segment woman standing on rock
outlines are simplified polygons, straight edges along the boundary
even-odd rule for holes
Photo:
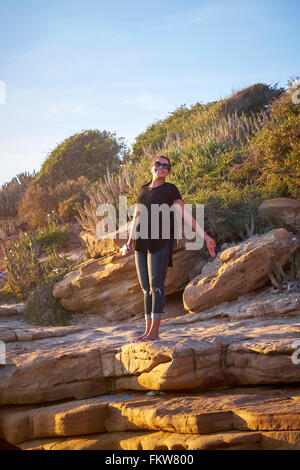
[[[152,220],[152,225],[157,225],[159,238],[151,238],[151,205],[167,204],[170,208],[174,203],[174,208],[187,223],[200,235],[205,239],[210,256],[215,256],[215,241],[207,235],[198,224],[193,216],[184,208],[184,204],[178,188],[174,184],[164,181],[170,173],[171,167],[170,160],[166,157],[160,156],[155,159],[151,168],[152,178],[149,182],[141,186],[137,199],[137,204],[143,204],[147,209],[148,225],[147,238],[132,237],[136,229],[140,234],[140,212],[136,206],[128,241],[121,249],[123,254],[129,253],[135,248],[135,261],[138,278],[144,294],[144,306],[146,325],[145,333],[131,342],[159,340],[159,327],[165,303],[165,291],[164,287],[168,266],[173,266],[172,260],[174,245],[174,221],[173,212],[169,211],[170,232],[168,237],[162,237],[162,213],[159,213],[158,223]]]

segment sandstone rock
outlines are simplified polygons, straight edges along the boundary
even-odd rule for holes
[[[40,327],[28,325],[28,324],[16,321],[11,321],[2,324],[0,328],[0,339],[6,343],[17,341],[17,342],[32,341],[47,338],[56,337],[60,337],[65,335],[69,335],[86,329],[82,326],[62,327]]]
[[[284,229],[275,229],[263,235],[258,235],[238,245],[229,248],[222,252],[213,262],[209,263],[202,268],[201,275],[197,276],[184,288],[183,299],[184,306],[187,310],[196,312],[225,301],[235,299],[239,296],[251,291],[258,289],[270,282],[268,276],[273,260],[278,261],[281,265],[285,265],[289,259],[287,254],[296,250],[299,246],[299,240]]]
[[[91,314],[98,314],[111,321],[119,321],[141,312],[143,308],[143,295],[138,280],[135,267],[134,256],[132,255],[123,258],[120,254],[98,259],[92,259],[78,265],[59,282],[54,285],[53,293],[54,297],[61,299],[62,304],[66,310]]]
[[[144,300],[142,290],[137,277],[134,254],[123,257],[120,253],[98,259],[92,259],[78,265],[59,282],[54,285],[53,296],[61,299],[62,304],[66,310],[91,314],[98,314],[111,321],[120,321],[135,315],[143,313]],[[173,253],[173,266],[168,269],[165,285],[166,295],[171,294],[184,287],[189,280],[189,265],[191,260],[195,258],[195,252],[182,248]]]
[[[143,323],[126,323],[90,329],[83,326],[57,327],[38,327],[15,321],[2,323],[0,337],[6,344],[6,363],[0,367],[0,438],[23,449],[85,449],[170,450],[188,449],[300,449],[299,423],[300,411],[300,367],[296,360],[300,328],[299,296],[297,292],[279,294],[274,298],[266,288],[256,291],[240,295],[237,300],[224,302],[205,311],[162,321],[160,341],[128,344],[128,340],[137,334]],[[145,395],[148,390],[165,390],[165,395],[151,396]]]
[[[2,439],[0,439],[0,450],[21,450],[20,448],[12,445],[6,441]]]
[[[104,434],[99,434],[91,436],[77,436],[77,438],[67,438],[45,439],[36,440],[27,442],[19,445],[24,450],[154,450],[158,451],[163,450],[169,450],[173,451],[180,450],[289,450],[298,450],[300,447],[300,431],[258,432],[229,432],[215,433],[208,435],[183,435],[175,433],[157,432],[139,432],[120,432]]]
[[[0,318],[2,318],[2,319],[6,317],[17,316],[15,315],[21,316],[24,312],[25,308],[25,304],[24,303],[21,303],[17,304],[4,304],[0,305]]]
[[[279,296],[274,296],[271,292],[271,286],[268,288],[263,288],[241,295],[233,301],[226,301],[196,313],[188,313],[172,320],[172,324],[182,325],[184,323],[188,324],[197,322],[200,320],[209,320],[213,319],[221,321],[227,320],[241,320],[249,318],[265,318],[265,323],[269,324],[269,319],[272,323],[273,320],[289,313],[299,315],[300,311],[300,300],[299,289],[287,291],[282,291]]]
[[[5,339],[7,363],[0,367],[0,402],[4,404],[30,404],[74,398],[81,399],[120,390],[179,390],[212,388],[218,386],[232,386],[252,384],[269,384],[298,382],[300,378],[300,367],[291,360],[295,350],[294,341],[298,340],[300,331],[299,302],[295,298],[289,302],[285,294],[276,296],[277,315],[270,314],[266,319],[264,308],[259,308],[259,297],[253,310],[234,311],[235,302],[232,302],[233,316],[222,318],[224,306],[214,313],[215,317],[203,319],[197,314],[191,314],[172,320],[161,321],[161,341],[128,344],[128,340],[139,334],[138,325],[126,323],[116,326],[87,329],[77,327],[60,327],[55,337],[55,328],[37,328],[15,322],[12,328],[2,327],[0,339]],[[267,301],[262,296],[261,305],[267,305]],[[144,329],[144,322],[140,322],[140,332]],[[246,303],[241,299],[240,307]],[[252,303],[257,295],[253,293]],[[227,313],[231,309],[228,302]]]
[[[181,435],[174,433],[170,433],[158,432],[154,433],[148,432],[120,432],[118,433],[101,434],[90,436],[78,436],[78,438],[67,438],[58,440],[48,439],[34,441],[20,445],[23,450],[174,450],[197,450],[222,449],[260,449],[260,433],[219,433],[208,436],[201,436]]]
[[[268,199],[262,202],[258,208],[259,213],[267,215],[274,223],[279,225],[284,226],[290,230],[295,233],[300,233],[300,201],[295,199],[287,198],[275,198],[273,199]]]
[[[180,445],[184,448],[221,448],[235,445],[252,447],[261,441],[261,430],[265,436],[270,436],[270,432],[295,435],[299,444],[300,390],[299,385],[288,389],[263,387],[245,388],[180,395],[176,394],[168,394],[162,397],[148,397],[141,393],[109,395],[85,400],[35,407],[10,407],[0,411],[0,435],[9,442],[22,448],[48,448],[52,445],[59,448],[84,448],[91,445],[95,448],[113,449],[112,444],[124,449],[140,449],[142,436],[143,449],[156,449],[163,445],[170,450]],[[281,435],[279,445],[283,445]],[[73,435],[73,439],[65,439]]]

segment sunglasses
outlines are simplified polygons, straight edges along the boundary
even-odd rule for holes
[[[165,163],[162,163],[158,161],[157,160],[154,164],[156,168],[160,168],[160,167],[164,169],[169,169],[169,164]]]

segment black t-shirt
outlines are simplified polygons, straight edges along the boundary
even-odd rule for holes
[[[163,248],[166,242],[170,239],[169,248],[169,261],[168,266],[173,267],[172,258],[175,240],[174,237],[174,216],[173,211],[169,211],[169,220],[166,225],[170,224],[170,234],[162,233],[162,222],[163,212],[158,212],[159,216],[158,221],[159,221],[158,230],[158,239],[151,238],[151,205],[155,204],[160,205],[166,203],[170,208],[175,200],[182,199],[181,195],[176,185],[165,181],[163,184],[153,188],[149,188],[149,183],[142,186],[135,202],[145,205],[147,209],[148,225],[148,232],[147,234],[148,238],[143,238],[139,237],[134,240],[134,247],[136,251],[140,251],[147,252],[148,249],[151,252],[156,252]],[[140,233],[140,223],[138,223],[136,231]]]

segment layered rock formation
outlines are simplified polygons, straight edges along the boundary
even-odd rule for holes
[[[59,282],[54,286],[53,293],[54,297],[59,298],[66,310],[88,314],[98,314],[111,321],[120,321],[142,313],[144,303],[143,294],[137,276],[134,257],[134,253],[124,257],[119,253],[105,256],[95,259],[91,259],[78,265]],[[195,255],[194,251],[184,250],[184,240],[181,241],[173,255],[173,267],[169,268],[165,284],[166,295],[182,290],[190,279],[190,263],[201,259],[199,253]],[[109,250],[113,241],[109,240],[105,246]],[[122,239],[122,244],[126,243]]]
[[[137,393],[123,393],[33,408],[13,407],[4,411],[1,416],[1,427],[7,440],[24,449],[67,450],[108,449],[117,450],[186,449],[190,450],[203,449],[261,449],[294,448],[300,444],[299,422],[300,414],[300,388],[292,387],[283,392],[281,388],[255,387],[246,387],[229,391],[194,393],[179,397],[173,393],[157,397],[150,397]]]
[[[269,283],[268,273],[271,271],[272,264],[274,261],[283,266],[289,261],[289,253],[293,253],[299,246],[299,239],[289,232],[284,229],[277,229],[269,232],[264,235],[257,235],[244,242],[229,248],[224,251],[211,263],[204,266],[200,275],[194,278],[185,288],[183,295],[183,299],[185,308],[190,311],[199,311],[203,309],[227,300],[232,300],[243,294],[257,289]]]
[[[1,338],[6,344],[6,365],[0,366],[0,434],[3,439],[24,449],[130,449],[299,448],[299,423],[300,369],[296,341],[300,339],[300,300],[297,291],[273,296],[265,288],[208,310],[163,321],[161,329],[161,340],[156,342],[128,343],[143,327],[142,323],[87,329],[83,327],[35,327],[19,322],[7,322],[1,326]],[[150,397],[146,394],[151,390],[164,391],[163,395]]]
[[[284,229],[279,229],[224,250],[214,262],[201,266],[201,273],[187,285],[184,295],[191,286],[199,288],[194,296],[196,308],[183,311],[178,316],[162,320],[159,341],[130,343],[131,339],[143,332],[143,321],[118,321],[102,327],[89,328],[83,325],[64,327],[38,327],[7,318],[0,327],[0,338],[6,346],[5,364],[0,365],[0,437],[9,443],[24,449],[125,449],[129,450],[196,449],[300,449],[300,296],[297,281],[291,281],[292,288],[273,295],[265,266],[270,266],[270,260],[278,259],[284,267],[289,253],[299,249],[299,240]],[[64,292],[63,298],[72,303],[72,296],[85,307],[89,295],[100,293],[105,307],[101,312],[109,312],[109,300],[105,301],[105,292],[123,292],[133,270],[133,257],[123,258],[113,255],[104,259],[91,260],[79,266],[56,287]],[[198,285],[199,280],[208,278],[208,282]],[[245,282],[249,290],[241,288]]]
[[[300,324],[298,316],[300,309],[299,293],[276,296],[276,302],[270,311],[270,299],[262,292],[260,298],[256,292],[252,299],[240,300],[233,309],[227,304],[219,306],[214,310],[206,312],[206,317],[200,318],[201,314],[187,315],[164,321],[161,328],[161,341],[155,342],[127,343],[139,332],[134,324],[123,323],[119,326],[88,329],[79,326],[54,328],[26,326],[13,322],[0,330],[0,337],[6,344],[7,365],[1,368],[0,399],[2,404],[31,404],[73,398],[83,398],[114,391],[129,390],[166,390],[202,389],[215,386],[261,384],[292,383],[300,380],[300,368],[291,361],[294,341],[299,340]]]

